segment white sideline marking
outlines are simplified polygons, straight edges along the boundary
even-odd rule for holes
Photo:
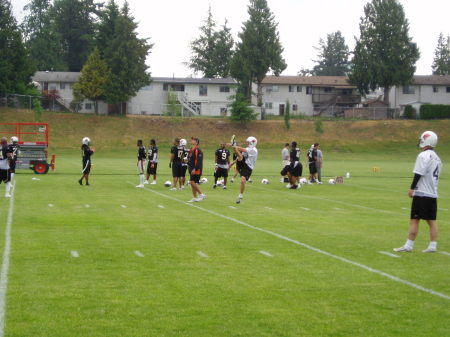
[[[310,211],[310,209],[308,208],[302,207],[300,208],[306,211]]]
[[[344,210],[342,209],[337,207],[333,208],[338,211]]]
[[[261,250],[261,251],[258,252],[261,254],[269,257],[273,257],[274,256],[270,253],[266,251]]]
[[[396,255],[395,254],[383,251],[379,251],[380,254],[382,254],[393,257],[398,258],[400,258],[400,256]]]
[[[166,208],[162,205],[158,205],[159,208],[163,209]]]
[[[145,255],[139,251],[135,250],[137,251],[134,251],[134,254],[139,257],[145,257]]]
[[[90,205],[89,204],[85,204],[85,208],[90,208]]]
[[[352,260],[336,255],[302,242],[290,238],[272,231],[251,225],[237,219],[230,217],[224,215],[197,205],[192,205],[190,206],[205,212],[231,221],[252,229],[259,231],[300,246],[315,252],[354,266],[358,267],[367,271],[406,285],[416,289],[442,298],[450,301],[450,296],[419,285],[373,268]],[[188,203],[183,201],[162,193],[145,188],[143,188],[147,191],[169,199],[187,205],[191,205]],[[133,185],[132,181],[127,183]]]
[[[11,195],[8,212],[7,221],[5,231],[5,245],[4,247],[2,263],[0,275],[0,337],[4,336],[5,325],[6,301],[6,297],[8,278],[9,263],[10,259],[11,243],[11,229],[13,220],[14,204],[14,198],[16,190],[16,184],[15,182],[11,191]]]
[[[438,208],[438,210],[443,211],[448,211],[448,209],[444,208]]]
[[[400,208],[403,210],[408,210],[408,208],[404,207]]]
[[[53,207],[53,204],[49,203],[51,204],[48,204],[49,207]]]
[[[127,206],[125,205],[121,205],[122,208],[127,208]]]
[[[270,207],[265,207],[265,209],[272,210],[274,209]]]
[[[227,206],[231,209],[236,209],[236,207],[232,206]]]
[[[210,257],[209,256],[203,252],[201,251],[200,251],[195,252],[201,257],[206,258]]]
[[[79,257],[79,253],[76,251],[72,251],[70,252],[72,257],[77,258]]]
[[[438,252],[444,255],[450,256],[450,253],[442,251],[440,251]]]

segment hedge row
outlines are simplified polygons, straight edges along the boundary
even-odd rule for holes
[[[423,119],[443,119],[450,118],[450,105],[436,104],[425,104],[420,106],[420,118]]]

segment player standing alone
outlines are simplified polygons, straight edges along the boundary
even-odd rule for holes
[[[155,139],[151,139],[150,142],[150,146],[148,152],[148,161],[147,172],[146,181],[143,183],[148,185],[150,176],[153,175],[153,180],[152,185],[156,184],[157,173],[158,155],[158,148],[157,148]]]
[[[5,195],[6,199],[11,197],[10,191],[11,187],[10,173],[9,169],[10,169],[9,163],[12,158],[13,155],[11,147],[7,145],[7,140],[4,136],[0,140],[1,147],[0,162],[0,183],[3,181],[5,184]]]
[[[238,147],[232,143],[235,153],[237,157],[236,166],[239,173],[241,177],[240,192],[236,200],[238,204],[242,201],[246,183],[250,180],[251,175],[257,160],[258,152],[256,147],[257,143],[257,139],[254,137],[248,137],[246,141],[247,145],[247,148]]]
[[[191,141],[192,147],[189,152],[188,162],[188,166],[190,174],[190,183],[193,195],[193,198],[188,202],[199,202],[205,199],[206,197],[201,191],[199,186],[200,178],[202,174],[203,160],[203,153],[199,147],[198,148],[199,143],[199,139],[192,136]]]
[[[140,138],[137,142],[138,149],[137,158],[137,165],[139,172],[140,181],[139,185],[135,186],[138,188],[143,188],[145,179],[144,172],[146,157],[146,150],[142,140]]]
[[[229,150],[225,148],[226,144],[222,143],[219,149],[216,150],[215,155],[215,162],[214,183],[213,188],[217,188],[217,182],[218,178],[223,177],[224,179],[224,184],[223,189],[227,189],[227,183],[228,173],[230,162],[230,154]]]
[[[438,228],[436,220],[437,210],[437,192],[439,176],[442,167],[442,163],[439,157],[434,150],[437,144],[438,138],[434,132],[430,131],[426,131],[419,137],[419,146],[423,151],[418,155],[413,172],[414,176],[408,195],[412,199],[409,234],[405,245],[399,248],[395,248],[394,251],[399,252],[410,252],[413,250],[414,242],[418,234],[420,218],[424,220],[428,223],[430,232],[430,242],[427,249],[422,251],[428,253],[437,252],[437,246]]]
[[[82,176],[78,181],[80,185],[83,185],[82,181],[84,177],[86,182],[86,186],[89,186],[89,177],[91,166],[91,156],[93,155],[94,151],[94,150],[89,147],[90,141],[89,137],[84,137],[82,140],[82,144],[81,148],[82,152],[82,166],[83,164]]]

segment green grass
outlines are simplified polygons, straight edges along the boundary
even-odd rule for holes
[[[210,182],[202,187],[208,198],[196,208],[183,203],[191,198],[190,190],[171,192],[161,184],[170,177],[167,161],[161,153],[159,184],[142,190],[134,187],[138,182],[133,151],[98,151],[93,158],[92,187],[79,186],[76,181],[80,177],[81,163],[78,151],[58,152],[57,171],[40,177],[21,170],[17,175],[6,313],[6,336],[122,336],[227,336],[331,336],[449,336],[450,301],[367,271],[206,211],[211,211],[284,236],[450,296],[450,257],[442,254],[421,254],[428,241],[428,231],[423,223],[414,253],[395,258],[380,254],[404,243],[407,231],[410,201],[406,196],[416,153],[411,149],[401,154],[376,153],[364,155],[325,153],[324,174],[327,178],[350,172],[352,177],[340,185],[306,186],[300,190],[287,190],[279,181],[279,149],[262,149],[252,183],[248,185],[242,205],[233,203],[238,192],[238,184],[229,184],[229,190],[211,189],[212,161],[205,162],[205,172]],[[439,250],[450,252],[449,171],[444,169],[440,184],[439,217],[440,231]],[[9,203],[0,205],[0,221],[5,226]],[[5,246],[3,229],[0,233],[0,247]],[[270,185],[260,185],[261,178],[269,178]],[[260,250],[271,252],[273,258],[259,254]],[[381,173],[372,173],[373,166],[381,167]],[[78,251],[79,258],[71,257],[70,251]],[[209,258],[198,256],[197,251],[205,252]],[[140,251],[145,257],[135,256],[134,251]]]

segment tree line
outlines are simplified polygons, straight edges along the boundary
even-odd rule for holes
[[[0,96],[12,93],[26,94],[34,91],[30,83],[31,76],[37,70],[70,71],[82,72],[82,76],[73,91],[77,100],[92,99],[97,110],[97,100],[103,100],[116,107],[117,112],[123,112],[123,104],[141,88],[151,82],[149,69],[145,61],[153,46],[148,39],[137,38],[137,25],[126,2],[120,9],[114,0],[110,0],[106,3],[98,3],[93,0],[31,0],[24,8],[26,15],[22,23],[18,24],[12,14],[10,0],[0,0]],[[385,89],[385,99],[387,103],[389,87],[410,83],[415,71],[415,65],[420,55],[418,47],[409,35],[409,23],[398,0],[372,0],[365,5],[359,24],[360,33],[354,50],[350,51],[340,31],[334,32],[319,40],[315,65],[312,69],[301,69],[298,75],[332,76],[346,75],[363,95],[381,86]],[[280,75],[286,68],[286,63],[282,56],[283,50],[275,17],[265,0],[249,0],[248,9],[249,16],[238,35],[238,40],[234,41],[226,20],[220,27],[214,19],[210,8],[197,37],[190,42],[191,57],[185,64],[196,73],[200,73],[205,77],[233,77],[240,83],[235,99],[246,103],[256,94],[258,105],[262,105],[262,81],[267,74]],[[450,36],[439,35],[432,68],[433,74],[450,74]],[[256,84],[256,93],[252,92],[252,83]]]

